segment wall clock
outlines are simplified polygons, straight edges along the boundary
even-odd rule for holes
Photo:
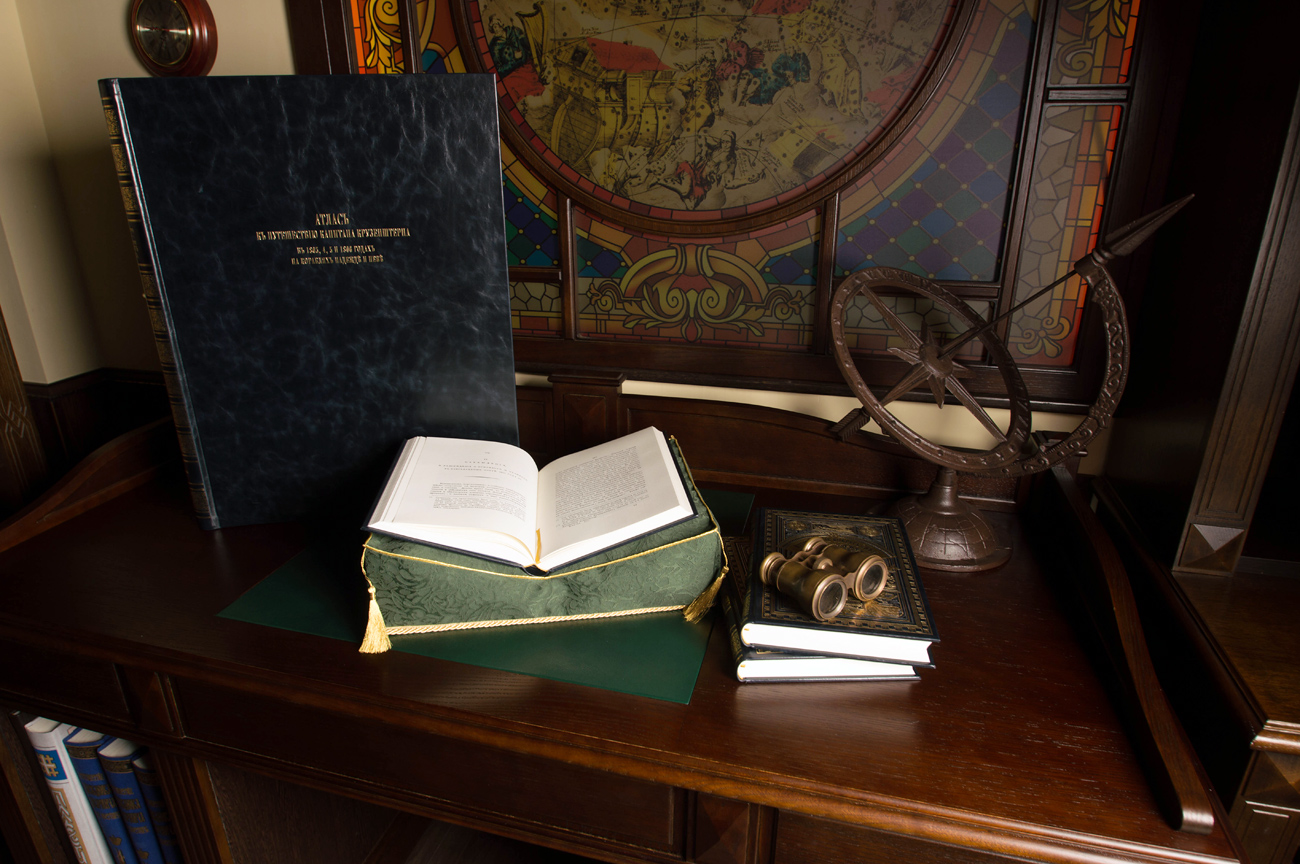
[[[128,26],[132,45],[138,57],[150,72],[159,76],[200,76],[209,73],[215,60],[218,42],[215,20],[206,0],[133,0],[130,8]]]

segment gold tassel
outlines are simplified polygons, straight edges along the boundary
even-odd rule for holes
[[[683,615],[688,622],[694,623],[702,619],[713,604],[727,574],[728,568],[724,565],[716,579],[683,610]]]
[[[386,628],[381,611],[377,602],[373,585],[367,579],[369,591],[369,601],[367,625],[365,635],[359,650],[362,653],[382,653],[388,651],[391,647],[391,642],[386,632]]]
[[[715,580],[682,611],[687,622],[694,623],[702,619],[712,606],[729,570],[725,544],[722,540],[721,532],[710,510],[709,516],[715,527],[712,533],[718,539],[721,564],[719,573]]]

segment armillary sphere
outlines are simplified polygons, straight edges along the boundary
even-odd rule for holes
[[[863,406],[846,415],[832,430],[846,441],[871,418],[887,433],[921,457],[941,467],[930,494],[898,503],[894,509],[904,521],[921,565],[953,570],[982,570],[1002,564],[1010,554],[977,511],[957,499],[955,471],[1013,477],[1041,471],[1079,452],[1111,419],[1125,386],[1129,362],[1128,328],[1123,303],[1105,263],[1134,249],[1192,199],[1188,196],[1116,230],[1061,278],[988,322],[960,298],[934,282],[906,271],[881,267],[860,271],[843,280],[832,299],[830,319],[832,342],[842,375]],[[1027,446],[1032,427],[1030,398],[1019,369],[998,332],[999,324],[1076,273],[1088,283],[1087,298],[1102,311],[1106,349],[1105,375],[1096,398],[1081,422],[1068,436],[1040,449]],[[862,379],[845,340],[845,311],[860,296],[874,307],[904,344],[888,350],[909,365],[892,389],[879,396]],[[987,450],[967,450],[944,446],[914,431],[891,412],[890,403],[921,387],[927,389],[940,407],[952,396],[992,435],[995,444]],[[1011,414],[1006,430],[1000,428],[961,381],[974,373],[957,359],[958,351],[977,338],[1003,380]],[[919,333],[908,326],[882,298],[907,292],[930,300],[966,328],[959,336],[944,344],[923,320]]]

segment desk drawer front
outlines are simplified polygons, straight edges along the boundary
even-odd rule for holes
[[[680,797],[673,788],[528,755],[514,754],[486,746],[237,692],[197,682],[173,679],[187,738],[270,757],[337,780],[340,776],[382,784],[395,801],[429,799],[460,809],[527,822],[676,855],[681,848]]]
[[[783,811],[779,816],[774,859],[774,864],[805,864],[810,861],[825,864],[898,864],[902,862],[925,862],[929,864],[1007,864],[1019,860],[907,837],[867,828]]]
[[[64,653],[38,649],[0,640],[0,692],[11,696],[24,706],[55,706],[72,709],[82,715],[104,718],[121,723],[131,723],[131,715],[114,664]],[[54,707],[47,711],[58,719],[65,719]]]

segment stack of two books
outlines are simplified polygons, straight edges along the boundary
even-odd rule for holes
[[[905,532],[899,520],[886,517],[827,514],[769,509],[758,513],[756,534],[752,546],[742,538],[727,539],[728,581],[719,599],[729,632],[738,681],[750,682],[915,680],[918,667],[931,667],[930,646],[939,640]],[[842,612],[830,621],[816,621],[760,578],[759,568],[763,558],[774,551],[789,556],[815,536],[854,551],[872,549],[885,559],[890,569],[881,595],[863,603],[850,596]]]

